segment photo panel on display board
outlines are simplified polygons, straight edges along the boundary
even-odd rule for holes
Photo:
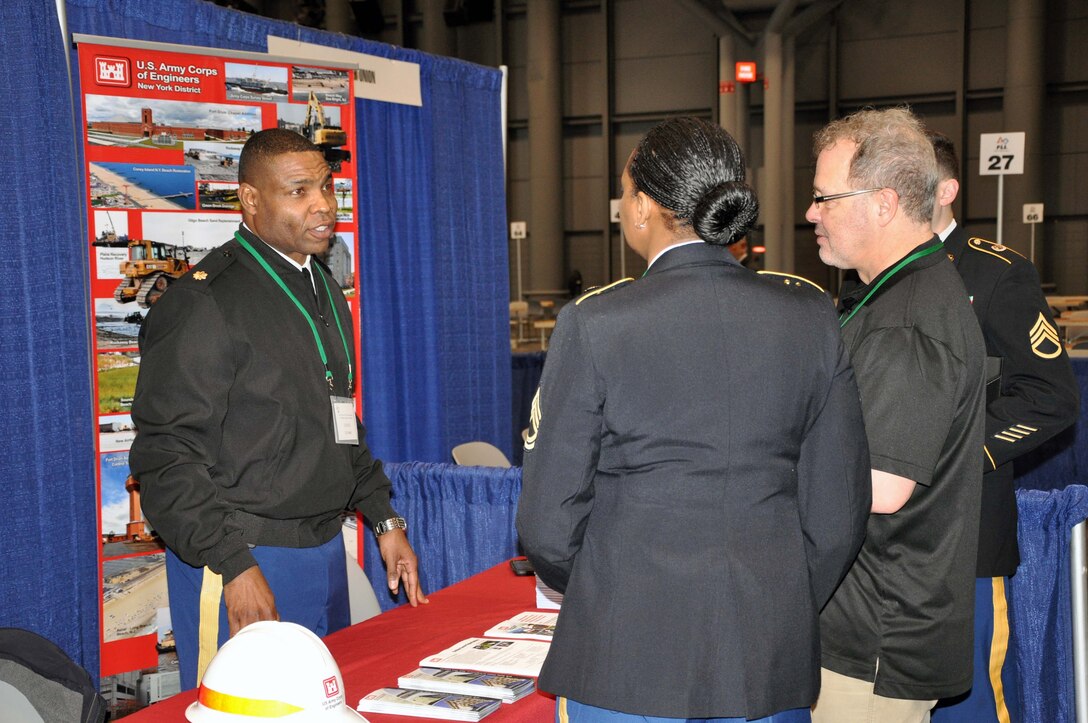
[[[291,97],[293,101],[309,101],[311,91],[319,102],[329,104],[343,104],[348,103],[350,79],[348,72],[341,70],[300,66],[293,66],[291,70],[292,90]]]
[[[102,630],[102,692],[117,717],[178,691],[177,665],[172,643],[162,546],[142,514],[138,483],[129,475],[128,452],[137,433],[131,414],[140,361],[139,334],[157,300],[209,253],[232,238],[240,221],[238,169],[243,144],[255,133],[266,128],[288,128],[312,140],[331,165],[338,207],[336,232],[323,259],[348,297],[355,297],[357,221],[354,211],[354,87],[349,69],[322,67],[321,62],[271,58],[261,54],[77,36],[83,108],[87,190],[85,201],[90,225],[88,244],[97,397],[96,470],[101,519]],[[353,302],[351,324],[358,331],[358,308]]]
[[[139,495],[139,485],[130,474],[127,451],[105,453],[100,456],[101,536],[103,558],[130,556],[143,553],[159,552],[164,549],[162,542],[156,536],[143,515]]]
[[[94,299],[95,338],[98,349],[137,348],[139,332],[147,311],[135,304],[122,304],[112,298],[104,299]]]
[[[157,633],[157,610],[168,606],[165,560],[165,553],[156,553],[103,560],[103,616],[104,641],[108,643],[115,640],[140,637]]]
[[[270,66],[257,63],[240,63],[228,61],[224,63],[226,98],[230,100],[245,101],[254,101],[264,103],[286,101],[288,92],[288,69],[284,67]]]
[[[88,144],[95,146],[105,146],[119,149],[164,150],[183,150],[185,142],[195,141],[231,143],[243,142],[253,133],[262,128],[262,115],[260,107],[215,103],[206,103],[133,97],[85,95]]]
[[[237,183],[237,168],[243,143],[234,143],[185,142],[183,159],[186,166],[193,166],[197,181],[212,181]]]
[[[138,374],[140,355],[139,351],[100,351],[97,355],[98,414],[130,413]]]
[[[354,247],[354,234],[337,231],[330,240],[330,246],[328,251],[322,255],[322,260],[329,268],[332,275],[347,297],[354,297],[355,280]]]
[[[337,214],[337,223],[353,222],[354,218],[354,205],[353,184],[351,179],[345,178],[338,178],[334,180],[334,194],[336,198],[338,207]]]
[[[135,426],[129,414],[116,414],[99,417],[98,443],[100,452],[113,452],[129,450],[135,437]]]
[[[232,211],[240,213],[241,207],[238,192],[239,184],[233,183],[201,182],[198,186],[198,208],[202,211]]]
[[[287,103],[278,107],[278,127],[306,135],[305,128],[308,113],[312,116],[312,111],[309,103]],[[331,128],[341,128],[341,109],[337,106],[327,106],[318,104],[324,116],[326,125]]]
[[[93,207],[170,210],[185,210],[195,208],[195,173],[193,168],[186,166],[140,163],[116,163],[99,161],[90,164],[91,186],[91,203]]]

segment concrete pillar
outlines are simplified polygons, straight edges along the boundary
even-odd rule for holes
[[[735,81],[736,45],[736,40],[732,33],[718,37],[718,80],[719,84],[718,107],[718,117],[720,126],[732,135],[744,149],[743,140],[737,134],[736,122],[738,101],[738,93],[740,84]]]
[[[419,7],[422,12],[422,27],[419,37],[419,49],[432,54],[449,57],[456,54],[456,40],[455,31],[446,24],[443,13],[444,5],[444,0],[421,0]]]
[[[786,247],[790,247],[790,261],[792,261],[792,238],[783,238],[782,225],[785,188],[782,170],[784,166],[782,141],[784,109],[783,104],[783,38],[781,33],[771,32],[764,36],[764,76],[766,84],[764,95],[764,163],[761,182],[760,206],[766,244],[765,269],[790,272],[793,266],[787,266]]]
[[[1008,0],[1006,74],[1002,131],[1024,131],[1026,136],[1024,175],[1005,177],[1002,242],[1028,256],[1030,231],[1022,222],[1022,204],[1043,202],[1043,117],[1045,97],[1045,58],[1044,54],[1046,0]],[[1042,236],[1043,224],[1036,227],[1036,264],[1044,269],[1043,260],[1047,258],[1043,251]]]
[[[527,74],[529,115],[530,217],[528,228],[529,289],[558,289],[563,287],[564,211],[563,206],[562,149],[562,112],[560,42],[560,0],[534,0],[527,4],[528,65]]]
[[[749,143],[749,124],[748,120],[749,108],[748,83],[736,82],[736,62],[748,59],[752,56],[742,55],[737,51],[737,38],[731,33],[719,36],[719,123],[736,141],[744,153],[746,163],[750,163]],[[728,93],[721,92],[722,83],[733,84],[733,91]],[[751,169],[747,168],[747,179],[751,179]]]
[[[782,90],[781,165],[781,195],[782,200],[780,229],[783,251],[783,269],[791,273],[795,272],[795,248],[796,244],[794,191],[795,185],[795,44],[793,35],[783,38],[782,51],[781,86]]]
[[[353,35],[357,34],[357,28],[355,23],[354,14],[349,4],[349,0],[325,0],[325,29],[331,32]]]

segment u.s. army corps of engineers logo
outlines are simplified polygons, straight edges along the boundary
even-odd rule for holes
[[[1029,333],[1032,352],[1039,357],[1045,359],[1055,358],[1061,354],[1062,346],[1057,330],[1047,320],[1040,311],[1038,318]]]

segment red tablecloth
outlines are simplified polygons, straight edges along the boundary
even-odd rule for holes
[[[515,576],[507,562],[492,568],[429,596],[430,604],[416,608],[402,606],[328,636],[325,641],[343,674],[348,704],[354,706],[362,696],[380,687],[395,687],[399,676],[416,668],[421,659],[468,637],[478,636],[495,624],[522,612],[535,609],[535,578]],[[506,704],[485,719],[489,723],[545,723],[554,719],[554,699],[539,691],[513,704]],[[126,722],[139,723],[146,721],[184,721],[184,710],[196,697],[196,690],[189,690],[126,717]],[[424,718],[364,713],[372,723],[417,722]]]

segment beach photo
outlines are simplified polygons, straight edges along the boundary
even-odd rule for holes
[[[305,102],[309,99],[311,91],[321,103],[337,104],[344,104],[348,102],[350,77],[348,71],[300,66],[293,66],[291,70],[292,100]]]
[[[193,167],[168,165],[104,162],[89,163],[91,206],[114,208],[144,208],[164,210],[187,210],[195,208],[195,175]]]
[[[155,633],[157,628],[157,609],[168,606],[165,563],[165,553],[158,552],[149,554],[103,561],[103,635],[105,642]]]

